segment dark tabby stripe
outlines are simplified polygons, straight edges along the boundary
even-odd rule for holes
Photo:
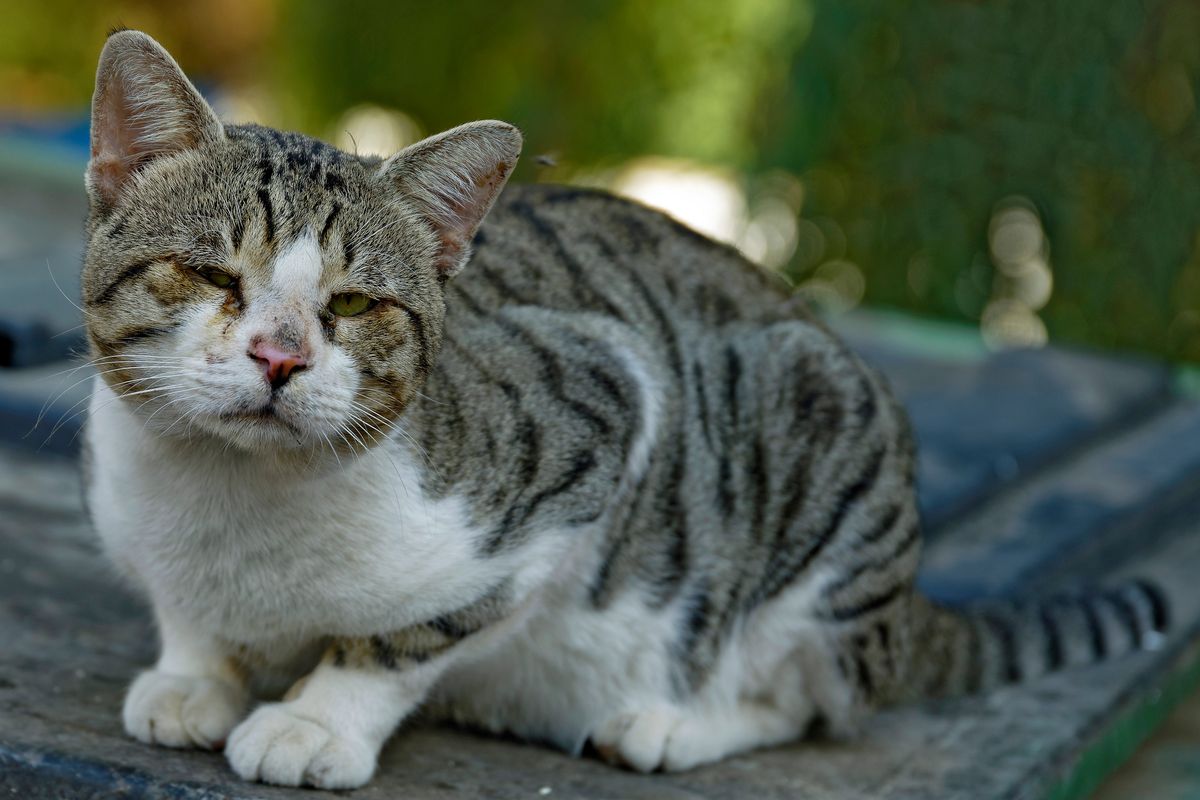
[[[836,607],[830,610],[827,617],[834,621],[841,622],[850,621],[883,609],[905,596],[909,591],[908,587],[901,585],[896,585],[870,596],[858,603],[850,606]]]
[[[812,538],[807,548],[803,550],[799,557],[784,562],[768,578],[759,594],[760,601],[770,599],[792,583],[797,576],[804,573],[836,536],[846,515],[863,500],[878,481],[886,451],[881,447],[873,452],[859,477],[852,483],[844,487],[837,493],[829,519]]]
[[[699,360],[692,363],[692,381],[694,390],[696,394],[696,403],[702,435],[709,449],[712,450],[714,446],[709,417],[710,413],[704,374],[702,365]]]
[[[338,202],[333,202],[322,226],[318,238],[318,242],[321,247],[325,247],[334,222],[341,211],[341,206]]]
[[[397,665],[397,653],[390,640],[382,636],[377,635],[370,637],[370,643],[377,661],[383,666],[388,669],[395,669]]]
[[[1000,655],[1003,680],[1008,683],[1016,683],[1021,680],[1022,672],[1019,653],[1015,631],[1011,622],[998,614],[993,613],[982,616],[984,623],[990,628],[998,644]]]
[[[1040,621],[1044,634],[1044,658],[1047,671],[1054,671],[1059,669],[1065,664],[1065,655],[1063,637],[1055,613],[1060,604],[1056,602],[1049,602],[1042,605],[1038,612]]]
[[[718,505],[722,518],[728,520],[732,515],[734,510],[735,488],[732,461],[738,440],[739,424],[739,386],[741,379],[742,366],[740,357],[733,345],[728,345],[724,352],[724,409],[722,431],[723,446],[718,465]]]
[[[459,640],[463,639],[473,631],[468,630],[462,627],[449,615],[444,615],[433,620],[426,624],[431,628],[450,639]]]
[[[231,242],[232,248],[235,253],[240,250],[244,236],[245,226],[245,217],[239,216],[235,221],[232,227],[231,234]]]
[[[860,650],[854,653],[854,674],[858,680],[858,687],[866,702],[870,702],[871,698],[875,696],[875,681],[871,679],[871,670],[866,664],[866,659]]]
[[[864,637],[857,637],[854,652],[855,674],[859,688],[865,699],[869,702],[875,693],[875,687],[867,660],[863,651],[867,645]]]
[[[484,550],[492,556],[504,546],[514,546],[513,532],[519,527],[527,523],[536,513],[539,507],[547,500],[567,492],[580,482],[595,465],[595,457],[589,452],[581,452],[576,454],[570,467],[555,484],[534,494],[528,501],[510,506],[500,525],[487,539]]]
[[[448,284],[450,291],[475,317],[484,318],[490,317],[490,313],[485,310],[469,291],[464,288],[464,284],[460,282],[452,282]],[[457,305],[451,307],[457,307]]]
[[[274,209],[268,188],[259,188],[256,194],[258,200],[262,207],[264,215],[265,235],[265,241],[269,244],[273,242],[276,230],[275,226]]]
[[[445,340],[455,353],[484,384],[496,387],[502,394],[513,418],[514,431],[511,440],[517,445],[513,468],[509,473],[514,481],[496,481],[492,483],[492,499],[489,505],[496,509],[519,498],[529,487],[537,477],[541,452],[540,442],[541,434],[532,414],[523,406],[523,392],[514,384],[496,375],[480,361],[477,355],[458,341],[453,335],[447,334]],[[492,544],[489,539],[484,551],[499,552],[503,547]],[[494,530],[492,534],[503,546],[504,540],[503,535]],[[510,537],[512,546],[518,544],[516,538]]]
[[[881,540],[892,530],[901,512],[901,508],[898,504],[894,504],[878,517],[873,527],[862,534],[859,540],[863,545],[871,545]],[[917,527],[914,523],[914,535],[918,531]]]
[[[537,362],[544,383],[552,392],[560,405],[570,410],[591,428],[594,434],[601,436],[607,435],[611,429],[610,423],[585,403],[567,395],[564,370],[553,350],[541,343],[527,330],[503,315],[495,317],[495,321],[501,328],[520,341]]]
[[[990,602],[987,607],[958,612],[933,609],[932,638],[925,642],[926,656],[950,663],[917,661],[918,683],[932,694],[963,691],[973,692],[995,685],[1019,682],[1029,677],[1056,671],[1079,661],[1096,662],[1147,646],[1159,623],[1166,623],[1168,611],[1162,590],[1144,581],[1134,581],[1109,590],[1056,596],[1033,602]],[[1127,634],[1119,639],[1110,637],[1111,626],[1120,626]],[[1071,655],[1086,650],[1079,658]]]
[[[919,529],[915,523],[907,526],[904,533],[886,553],[869,559],[861,559],[847,570],[843,575],[829,586],[827,594],[835,595],[856,584],[868,573],[887,575],[890,567],[920,541]]]
[[[769,482],[770,468],[767,462],[767,450],[760,438],[756,437],[752,443],[747,472],[747,479],[752,497],[750,528],[751,535],[757,538],[765,537],[765,528],[764,519],[769,501]]]
[[[651,481],[647,479],[639,482],[625,508],[624,525],[615,528],[621,533],[609,539],[608,545],[600,560],[600,565],[593,579],[589,594],[591,606],[602,610],[612,598],[612,593],[615,568],[629,544],[639,531],[636,525],[643,518],[645,499],[648,495]],[[657,468],[653,461],[659,457],[656,454],[647,473],[654,474]]]
[[[142,275],[154,265],[155,261],[142,261],[130,265],[121,270],[115,279],[111,282],[97,295],[87,301],[87,305],[104,305],[113,299],[123,284]]]
[[[883,655],[884,665],[886,671],[889,676],[894,675],[896,666],[892,649],[891,630],[887,621],[881,621],[875,624],[875,632],[879,647]]]
[[[545,246],[567,272],[575,289],[580,290],[584,293],[583,303],[603,309],[605,313],[616,319],[624,319],[621,310],[611,302],[605,294],[594,286],[587,276],[587,272],[564,242],[558,231],[541,217],[532,206],[526,203],[515,203],[512,207],[518,217],[526,222],[538,238],[541,244]]]
[[[405,313],[408,318],[418,342],[418,371],[421,376],[428,374],[431,360],[434,355],[431,351],[429,338],[427,333],[425,320],[418,312],[403,302],[396,302],[397,307]]]
[[[878,412],[878,407],[876,399],[876,389],[872,386],[870,378],[866,373],[862,373],[859,383],[859,395],[853,412],[858,421],[860,430],[868,428],[875,418]]]
[[[609,401],[613,403],[623,415],[627,415],[633,411],[634,407],[626,397],[618,383],[614,378],[597,367],[592,366],[587,368],[587,374],[594,386],[602,391]]]
[[[326,171],[324,179],[324,188],[328,191],[338,192],[344,196],[346,195],[346,188],[344,179],[336,173],[331,171]]]
[[[688,515],[686,506],[681,497],[681,492],[686,480],[685,474],[687,458],[686,441],[683,437],[678,437],[678,446],[671,449],[665,491],[656,497],[651,514],[646,520],[646,524],[664,533],[667,556],[665,568],[651,578],[653,585],[649,604],[653,608],[663,607],[674,597],[685,577],[688,548]]]
[[[1114,609],[1116,618],[1127,632],[1131,647],[1139,647],[1143,640],[1143,632],[1136,608],[1131,603],[1120,588],[1103,595],[1104,600]]]
[[[110,239],[114,239],[119,237],[124,233],[127,228],[128,220],[126,216],[122,215],[115,219],[107,234]]]
[[[478,264],[477,269],[478,274],[488,282],[501,297],[518,305],[532,305],[530,299],[525,297],[508,283],[496,270],[485,264]]]
[[[840,528],[847,514],[858,505],[876,484],[880,476],[886,451],[884,448],[877,448],[868,459],[867,466],[855,482],[845,487],[838,493],[833,512],[824,529],[817,537],[817,544],[810,553],[806,554],[803,564],[807,566],[825,544],[829,542]]]
[[[1147,581],[1138,578],[1129,584],[1130,590],[1141,595],[1148,606],[1150,613],[1151,630],[1157,633],[1164,633],[1170,625],[1170,614],[1165,595],[1160,589]]]
[[[125,347],[140,341],[165,334],[173,331],[175,327],[152,326],[148,326],[120,334],[113,344]]]
[[[654,319],[666,351],[669,365],[673,374],[682,380],[684,372],[683,367],[683,359],[677,334],[671,321],[663,307],[646,283],[641,274],[632,267],[626,270],[627,275]]]
[[[1106,636],[1100,615],[1097,608],[1098,597],[1086,596],[1078,600],[1084,615],[1089,634],[1089,638],[1093,659],[1100,660],[1106,657],[1108,649]]]
[[[969,617],[965,622],[967,631],[965,681],[966,692],[974,693],[982,689],[984,672],[984,659],[983,644],[978,620]]]
[[[713,615],[712,600],[708,581],[701,581],[699,586],[694,590],[687,604],[687,611],[682,627],[681,638],[678,646],[679,658],[684,668],[684,681],[687,691],[680,691],[681,687],[677,687],[677,691],[685,696],[700,686],[705,677],[702,660],[695,657],[697,650],[705,640],[705,635],[712,621]]]

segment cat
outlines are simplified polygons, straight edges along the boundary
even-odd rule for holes
[[[173,747],[219,748],[242,779],[336,789],[366,784],[385,740],[419,706],[442,720],[548,743],[578,755],[589,743],[603,758],[638,771],[681,770],[801,737],[814,726],[850,735],[872,709],[901,700],[984,689],[1140,647],[1166,629],[1168,609],[1161,591],[1139,580],[1103,592],[962,612],[934,605],[913,588],[920,547],[912,442],[904,414],[880,379],[765,271],[655,211],[595,190],[535,185],[502,190],[523,146],[519,131],[500,121],[473,122],[421,141],[384,160],[347,154],[305,135],[221,122],[168,53],[146,34],[122,29],[107,39],[98,66],[86,183],[90,204],[82,284],[87,334],[97,375],[86,429],[87,504],[108,556],[151,601],[162,650],[156,665],[135,679],[124,701],[123,726],[138,740]],[[282,697],[251,710],[252,697]]]

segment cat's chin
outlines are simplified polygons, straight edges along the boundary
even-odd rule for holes
[[[274,413],[266,412],[240,412],[232,414],[206,415],[195,418],[191,427],[192,434],[198,431],[207,436],[220,441],[225,446],[252,453],[306,452],[315,448],[330,447],[319,433],[305,429]]]

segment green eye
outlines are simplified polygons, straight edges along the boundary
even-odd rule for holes
[[[233,287],[237,281],[235,277],[225,272],[215,268],[210,268],[200,271],[201,275],[212,284],[223,289]]]
[[[329,310],[335,315],[343,317],[349,317],[361,314],[373,307],[377,302],[373,299],[362,293],[353,292],[336,294],[332,296],[329,305]]]

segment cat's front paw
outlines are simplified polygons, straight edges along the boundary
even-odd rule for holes
[[[179,748],[192,747],[218,750],[244,713],[248,700],[245,690],[218,679],[178,676],[151,669],[141,674],[131,685],[124,702],[123,719],[125,730],[130,736],[147,743]]]
[[[226,754],[233,770],[244,779],[289,786],[305,785],[326,789],[347,789],[362,786],[370,779],[375,769],[377,749],[370,744],[331,730],[319,722],[297,715],[286,702],[266,705],[256,711],[233,731],[226,748]]]

